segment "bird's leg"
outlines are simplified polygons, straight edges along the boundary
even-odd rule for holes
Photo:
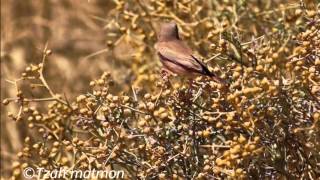
[[[193,82],[193,80],[191,78],[188,80],[189,82],[188,94],[190,95],[191,98],[192,94],[192,90],[193,86],[192,88]]]
[[[169,79],[169,78],[171,74],[167,69],[163,68],[161,70],[161,78],[163,79],[165,84],[171,86],[172,88],[172,85]]]
[[[187,80],[189,81],[189,89],[191,90],[192,89],[193,81],[192,79]]]
[[[168,79],[169,74],[167,70],[163,68],[162,67],[161,71],[160,75],[161,73],[161,78],[165,80],[166,79]]]

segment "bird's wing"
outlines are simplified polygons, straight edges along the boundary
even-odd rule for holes
[[[207,69],[205,65],[200,61],[193,56],[190,49],[182,44],[178,44],[174,42],[166,42],[165,44],[163,43],[159,43],[155,46],[157,51],[158,51],[159,56],[162,58],[178,65],[195,73],[197,73],[204,74]]]

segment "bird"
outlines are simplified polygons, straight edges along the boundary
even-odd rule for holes
[[[157,41],[155,44],[155,49],[158,56],[163,66],[163,70],[171,74],[182,76],[190,78],[198,76],[207,76],[212,78],[216,82],[225,85],[225,82],[219,77],[208,69],[208,67],[200,60],[196,56],[193,52],[191,48],[180,38],[177,24],[174,22],[161,23],[159,34],[158,32],[157,37]]]

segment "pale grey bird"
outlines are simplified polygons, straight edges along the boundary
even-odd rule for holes
[[[158,34],[158,41],[155,45],[155,48],[160,59],[163,65],[164,70],[176,74],[183,76],[189,77],[193,77],[198,75],[202,75],[211,77],[215,81],[222,84],[225,84],[223,80],[214,74],[215,73],[210,72],[206,65],[198,59],[196,57],[193,53],[191,49],[180,39],[177,24],[173,22],[165,23],[161,25],[160,31]]]

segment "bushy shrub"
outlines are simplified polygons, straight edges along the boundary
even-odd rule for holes
[[[17,154],[19,161],[13,163],[12,178],[21,177],[21,170],[27,166],[54,169],[65,167],[76,169],[123,169],[127,179],[204,179],[219,178],[242,179],[286,178],[291,179],[314,179],[320,176],[319,140],[320,76],[320,32],[319,10],[313,2],[291,4],[267,1],[263,2],[235,1],[124,1],[119,0],[106,19],[106,42],[110,50],[114,50],[114,57],[127,66],[133,77],[131,81],[132,85],[118,93],[114,90],[117,85],[110,73],[106,72],[100,78],[89,83],[88,93],[81,94],[74,100],[70,100],[64,95],[52,91],[43,72],[51,67],[46,65],[47,58],[51,53],[48,47],[44,48],[42,61],[38,64],[28,66],[20,79],[12,82],[17,89],[17,97],[4,99],[3,104],[16,103],[21,109],[18,114],[8,114],[14,120],[27,122],[26,127],[33,130],[28,133],[36,133],[35,138],[26,137],[23,149]],[[190,82],[180,77],[162,79],[159,72],[159,64],[154,53],[153,45],[156,41],[157,26],[166,19],[173,20],[179,25],[182,37],[195,50],[205,57],[204,61],[210,65],[211,69],[231,85],[226,89],[205,77],[199,77]],[[32,97],[29,92],[36,87],[20,89],[20,84],[31,85],[41,83],[51,97]]]

